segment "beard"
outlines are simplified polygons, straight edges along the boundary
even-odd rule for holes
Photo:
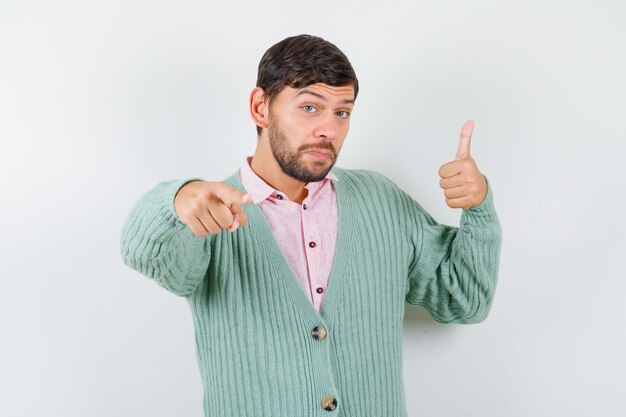
[[[292,151],[289,146],[289,141],[283,131],[279,128],[277,119],[270,113],[269,117],[268,130],[269,141],[271,150],[283,173],[297,180],[304,182],[316,182],[324,179],[337,160],[338,154],[331,142],[322,142],[300,146],[296,151]],[[329,150],[332,154],[330,161],[325,159],[316,160],[311,164],[307,165],[302,159],[306,151],[312,149],[318,149]]]

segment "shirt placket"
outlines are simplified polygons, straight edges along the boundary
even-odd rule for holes
[[[309,190],[309,197],[305,198],[301,206],[303,235],[305,247],[306,261],[309,278],[309,287],[311,300],[317,310],[319,310],[323,296],[324,289],[321,284],[320,277],[320,265],[322,264],[323,248],[324,243],[320,239],[319,230],[316,226],[312,210],[314,210],[313,203],[310,196],[317,190]]]

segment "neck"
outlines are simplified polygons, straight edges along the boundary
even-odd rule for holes
[[[283,172],[270,149],[267,138],[262,137],[259,140],[251,163],[251,167],[254,172],[269,185],[275,189],[284,192],[291,201],[301,204],[308,194],[308,190],[305,187],[306,183],[302,181],[293,178],[287,175]]]

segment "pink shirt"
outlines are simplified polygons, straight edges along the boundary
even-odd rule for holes
[[[250,167],[251,157],[247,157],[240,171],[242,184],[265,215],[276,240],[293,272],[316,309],[319,313],[327,286],[332,266],[337,238],[338,216],[335,188],[331,180],[338,181],[337,177],[330,171],[322,181],[305,184],[308,194],[301,204],[291,201],[284,192],[274,189],[260,178]]]

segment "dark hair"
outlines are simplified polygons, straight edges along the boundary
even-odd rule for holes
[[[319,82],[332,86],[341,86],[352,85],[354,89],[355,100],[358,93],[358,81],[354,70],[345,54],[333,44],[319,37],[304,34],[286,38],[268,49],[261,59],[258,69],[257,86],[263,89],[269,101],[275,97],[287,86],[298,89]],[[260,135],[262,129],[257,125],[257,133]]]

